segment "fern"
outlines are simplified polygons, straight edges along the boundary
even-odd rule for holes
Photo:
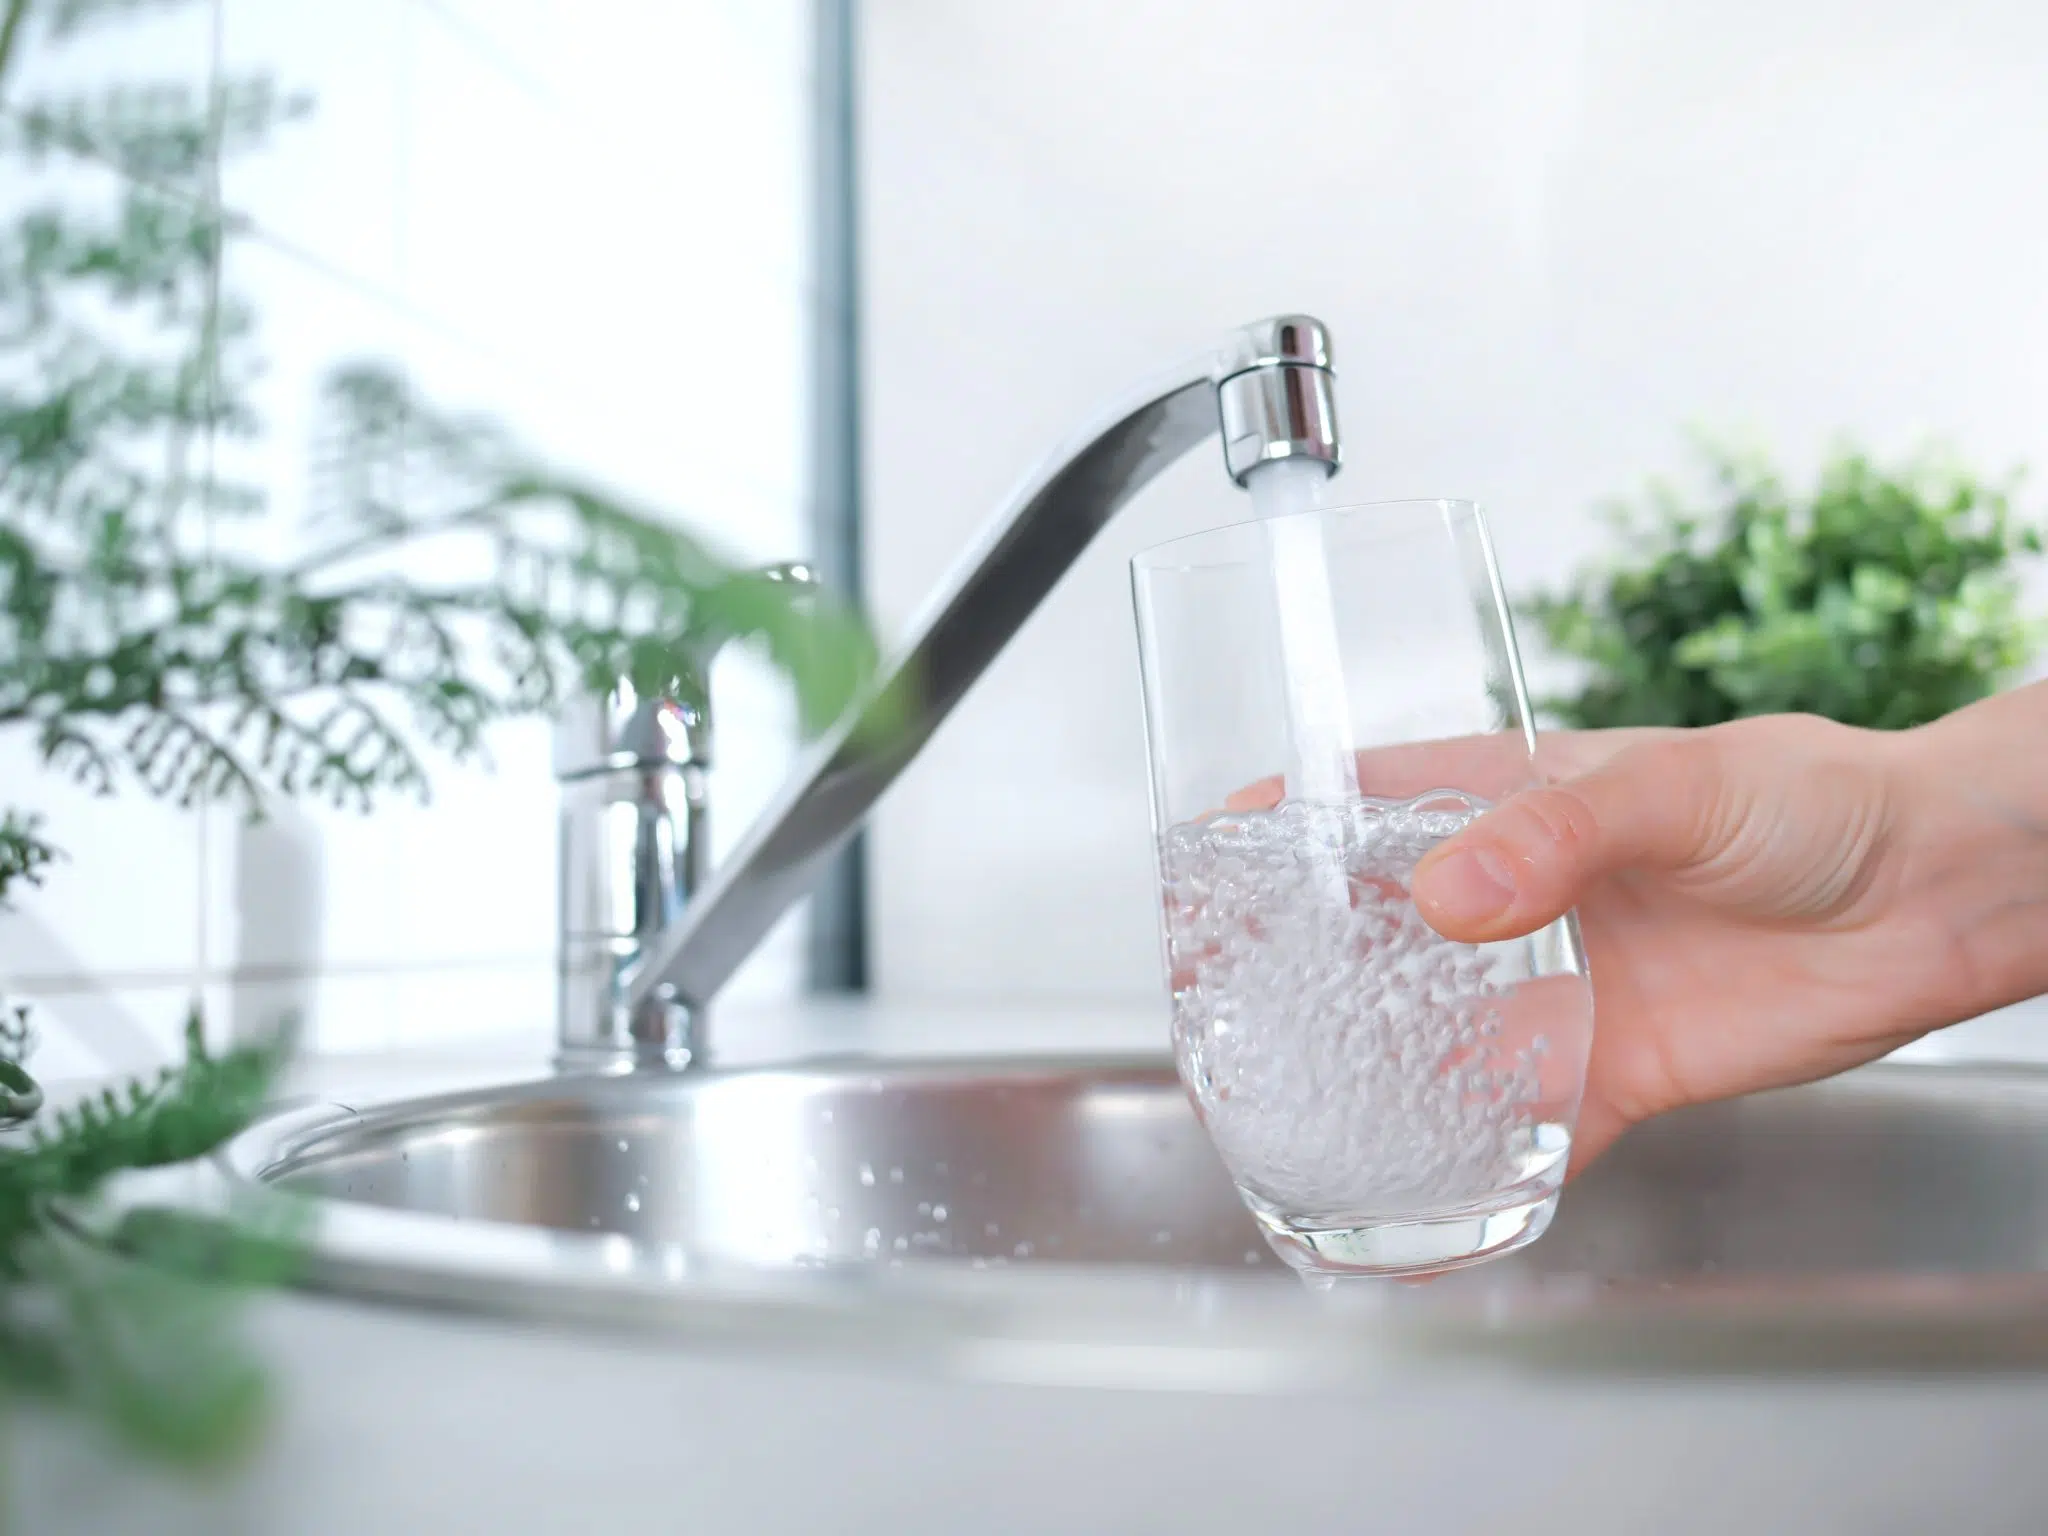
[[[259,1360],[240,1337],[233,1302],[242,1290],[291,1278],[301,1253],[290,1231],[241,1233],[145,1206],[127,1213],[113,1229],[111,1245],[89,1241],[62,1216],[120,1172],[175,1164],[206,1153],[247,1126],[265,1103],[287,1055],[285,1038],[215,1056],[208,1054],[196,1012],[188,1024],[183,1064],[70,1106],[19,1146],[0,1146],[0,1384],[9,1394],[40,1396],[89,1406],[135,1442],[175,1461],[206,1465],[251,1443],[267,1404],[267,1380]]]
[[[263,76],[215,80],[204,92],[157,82],[20,100],[8,87],[23,53],[178,8],[192,0],[0,0],[0,153],[26,174],[89,160],[119,175],[113,207],[83,210],[51,196],[0,222],[0,728],[23,732],[47,767],[101,794],[130,788],[185,806],[226,803],[258,816],[273,796],[308,796],[367,810],[389,795],[426,796],[430,755],[479,762],[493,725],[629,679],[637,691],[694,695],[714,640],[753,640],[791,680],[807,730],[834,720],[873,679],[876,653],[847,607],[740,569],[664,515],[548,465],[487,419],[424,401],[397,368],[367,361],[336,369],[320,392],[310,551],[287,564],[255,558],[236,542],[241,522],[271,510],[263,489],[214,470],[264,430],[248,392],[260,368],[256,315],[222,280],[221,253],[237,222],[189,190],[310,108]],[[265,1376],[234,1332],[233,1295],[292,1272],[293,1232],[232,1229],[148,1208],[123,1216],[108,1245],[83,1239],[73,1219],[123,1174],[206,1155],[258,1114],[287,1055],[288,1039],[210,1057],[195,1014],[180,1066],[39,1116],[27,1011],[0,998],[0,1121],[37,1116],[27,1139],[0,1140],[0,1397],[35,1395],[91,1409],[140,1448],[194,1464],[229,1454],[261,1424]],[[41,881],[59,854],[33,811],[0,804],[0,904]],[[452,542],[476,555],[467,578],[431,585],[404,576],[418,550]]]

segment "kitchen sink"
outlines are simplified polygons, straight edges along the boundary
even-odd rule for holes
[[[1531,1363],[1626,1368],[1769,1368],[1819,1363],[2021,1366],[2048,1363],[2048,1074],[2031,1069],[1883,1064],[1818,1084],[1688,1110],[1639,1127],[1567,1191],[1550,1233],[1523,1253],[1418,1286],[1359,1280],[1314,1297],[1267,1248],[1199,1128],[1169,1064],[1149,1057],[926,1061],[844,1060],[754,1070],[556,1079],[373,1108],[308,1104],[262,1125],[229,1149],[230,1185],[307,1199],[319,1217],[311,1279],[348,1292],[487,1308],[814,1338],[826,1331],[1069,1375],[1084,1355],[1112,1377],[1223,1369],[1265,1379],[1319,1377],[1403,1350],[1461,1348]]]

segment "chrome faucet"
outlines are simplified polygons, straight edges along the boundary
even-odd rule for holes
[[[557,911],[558,1064],[564,1068],[686,1067],[698,1052],[705,1011],[631,1010],[627,988],[651,944],[680,918],[707,878],[710,853],[709,774],[715,758],[709,671],[727,636],[706,635],[675,688],[665,696],[642,698],[623,680],[603,698],[581,697],[556,723],[553,767],[560,790]],[[806,589],[816,585],[807,565],[788,563],[762,568],[760,576]]]
[[[1303,456],[1337,471],[1340,452],[1328,331],[1311,317],[1291,314],[1246,326],[1197,358],[1140,389],[1028,480],[937,594],[869,695],[808,749],[780,795],[720,869],[706,873],[704,781],[707,700],[640,702],[622,693],[571,728],[582,746],[564,780],[561,1060],[565,1066],[676,1068],[702,1062],[705,1012],[713,998],[791,904],[800,898],[882,795],[1121,506],[1213,432],[1221,435],[1226,472],[1240,487],[1262,462]],[[908,684],[909,717],[874,731],[878,701],[900,680]]]

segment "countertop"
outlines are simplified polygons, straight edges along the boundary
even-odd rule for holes
[[[62,1420],[17,1416],[12,1476],[19,1530],[177,1536],[238,1532],[325,1536],[447,1531],[773,1533],[1176,1532],[1293,1528],[1429,1532],[1786,1532],[2031,1531],[2048,1528],[2048,1383],[1990,1376],[1965,1381],[1791,1380],[1764,1387],[1702,1381],[1584,1385],[1455,1376],[1342,1399],[970,1385],[902,1371],[695,1352],[661,1340],[510,1325],[291,1295],[264,1300],[251,1319],[280,1375],[280,1415],[255,1461],[222,1486],[196,1489],[135,1468]],[[1159,1010],[1095,1005],[807,1005],[732,1014],[715,1037],[728,1062],[816,1054],[1145,1048],[1160,1041]],[[377,1099],[544,1072],[547,1039],[528,1030],[451,1049],[302,1062],[301,1091]],[[2047,1056],[2048,1011],[2033,1005],[1972,1024],[1914,1048],[1919,1057]]]

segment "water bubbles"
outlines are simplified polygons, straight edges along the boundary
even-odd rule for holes
[[[948,1207],[942,1203],[936,1203],[931,1208],[929,1213],[934,1222],[942,1224],[948,1220]]]
[[[876,1182],[875,1172],[871,1164],[864,1162],[858,1168],[858,1180],[862,1187],[873,1188]]]
[[[1581,976],[1553,976],[1563,989],[1537,996],[1516,989],[1541,971],[1532,944],[1477,947],[1452,943],[1428,928],[1407,893],[1416,861],[1487,807],[1467,794],[1441,790],[1410,802],[1284,803],[1273,811],[1219,816],[1170,828],[1162,838],[1177,1059],[1216,1146],[1238,1182],[1282,1211],[1427,1209],[1486,1195],[1521,1177],[1541,1089],[1535,1016],[1582,1039],[1590,1020],[1590,995]]]
[[[900,1166],[893,1166],[888,1171],[888,1180],[893,1185],[901,1185],[904,1181],[904,1169]]]
[[[909,1246],[909,1241],[907,1237],[899,1234],[894,1240],[893,1247],[897,1252],[902,1252],[907,1250]]]
[[[619,1138],[616,1143],[616,1150],[621,1153],[626,1153],[630,1151],[630,1144],[628,1139],[624,1138]]]
[[[872,1258],[879,1254],[882,1241],[882,1234],[878,1228],[871,1227],[865,1231],[863,1239],[863,1255]]]
[[[1015,1258],[1022,1259],[1029,1259],[1035,1250],[1032,1242],[1025,1240],[1014,1245],[1012,1253]]]
[[[629,1213],[636,1213],[640,1211],[642,1206],[641,1196],[636,1192],[629,1192],[624,1198],[624,1209]]]

